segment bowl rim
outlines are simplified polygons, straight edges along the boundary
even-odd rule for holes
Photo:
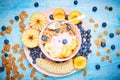
[[[40,33],[40,37],[39,37],[39,46],[41,49],[44,55],[45,54],[47,58],[49,58],[50,60],[52,60],[52,61],[66,61],[74,57],[77,53],[79,50],[81,46],[81,42],[82,40],[81,40],[81,34],[80,34],[80,30],[77,27],[77,26],[72,23],[73,23],[67,20],[52,20],[47,23],[46,25],[45,24]],[[49,25],[50,23],[52,23],[52,22],[64,22],[69,24],[72,25],[72,27],[74,27],[75,28],[75,33],[77,33],[79,35],[78,37],[79,37],[78,46],[76,52],[70,56],[66,58],[61,58],[60,60],[59,58],[54,58],[50,56],[48,53],[44,50],[42,43],[41,43],[41,37],[42,37],[42,35],[45,29],[48,27],[47,25]],[[77,37],[77,36],[76,36]],[[78,38],[77,39],[78,39]]]

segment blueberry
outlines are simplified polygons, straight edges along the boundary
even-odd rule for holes
[[[44,35],[40,38],[44,41],[48,40],[47,39],[47,36]]]
[[[67,40],[65,39],[63,39],[62,42],[63,44],[67,44]]]
[[[49,18],[52,20],[54,19],[52,14],[48,16],[50,17]]]
[[[5,44],[8,44],[9,42],[8,38],[7,40],[6,38],[4,41]]]
[[[97,11],[97,7],[95,5],[92,9],[93,12],[96,12]]]
[[[84,50],[83,48],[83,53],[86,53],[87,51],[86,47]]]
[[[109,7],[109,11],[112,11],[113,8],[111,7]]]
[[[68,20],[68,15],[65,15],[65,19]]]
[[[98,64],[94,67],[98,70],[100,69],[100,65]]]
[[[85,32],[88,34],[90,34],[91,30],[90,29]]]
[[[57,33],[61,30],[59,28],[54,30],[57,32]]]
[[[15,20],[18,21],[19,20],[19,16],[15,16]]]
[[[70,31],[71,29],[70,25],[69,27],[68,25],[66,28],[67,31]]]
[[[6,29],[5,25],[4,27],[3,25],[1,28],[2,31],[5,31]]]
[[[4,71],[4,67],[0,67],[0,72],[3,72]]]
[[[80,29],[81,31],[82,27],[82,24],[78,24],[77,26],[79,30]]]
[[[41,51],[40,48],[37,48],[36,51],[39,52]]]
[[[36,56],[32,56],[32,59],[35,60],[36,58]]]
[[[106,27],[107,25],[106,21],[105,23],[104,21],[102,24],[102,27]]]
[[[111,49],[114,50],[115,49],[115,45],[111,45]]]
[[[91,35],[89,34],[88,33],[87,38],[91,38]]]
[[[89,37],[88,39],[86,39],[87,42],[91,42],[90,41]]]
[[[33,64],[36,64],[36,60],[33,60]]]
[[[46,58],[45,54],[42,54],[42,58]]]
[[[113,35],[115,34],[111,33],[109,34],[110,38],[113,38],[115,36]]]
[[[6,53],[3,55],[6,57],[8,57],[8,54]]]
[[[105,47],[106,45],[106,43],[105,42],[101,42],[101,47]]]
[[[91,43],[88,43],[87,46],[91,46]]]
[[[88,53],[91,53],[93,51],[90,49],[88,49]]]
[[[35,7],[38,7],[39,5],[38,1],[37,3],[36,1],[34,4]]]
[[[120,64],[118,64],[118,68],[120,69]]]
[[[74,0],[74,5],[77,5],[78,3],[78,1],[76,0]]]

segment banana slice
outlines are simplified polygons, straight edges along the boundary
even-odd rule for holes
[[[63,56],[65,57],[69,57],[71,55],[72,51],[70,46],[68,44],[67,46],[67,50],[65,55]]]
[[[75,49],[77,45],[77,40],[73,39],[72,42],[72,44],[71,49]]]
[[[67,49],[67,48],[64,44],[62,47],[62,52],[60,53],[58,57],[61,58],[65,57],[63,56],[66,55]]]
[[[47,23],[47,18],[43,13],[39,12],[32,14],[30,18],[30,25],[33,29],[40,30],[41,30],[43,26]]]
[[[39,45],[39,31],[32,29],[28,29],[24,31],[22,35],[22,42],[26,47],[33,48]]]
[[[73,61],[72,59],[69,60],[63,63],[58,63],[50,61],[45,59],[39,58],[37,58],[36,61],[38,66],[39,66],[43,69],[49,72],[57,74],[64,74],[72,72],[74,70]],[[44,67],[43,64],[42,63],[44,63]],[[68,67],[69,65],[69,69]],[[47,66],[47,67],[46,68],[46,66]]]

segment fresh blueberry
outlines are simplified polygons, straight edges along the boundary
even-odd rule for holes
[[[67,40],[65,39],[63,39],[62,42],[63,44],[67,44]]]
[[[19,16],[15,16],[15,20],[18,21],[19,20]]]
[[[90,35],[91,30],[90,29],[86,31],[88,35],[89,33]]]
[[[111,49],[114,50],[115,49],[115,45],[111,45]]]
[[[109,11],[112,11],[113,8],[111,7],[109,7]]]
[[[6,57],[8,57],[8,54],[6,53],[3,55]]]
[[[48,40],[47,39],[47,36],[44,35],[40,38],[44,41]]]
[[[115,34],[111,33],[109,34],[110,38],[113,38],[115,36],[113,35]]]
[[[59,28],[54,30],[57,32],[57,33],[61,30]]]
[[[36,1],[34,4],[35,7],[38,7],[39,5],[38,1],[37,3]]]
[[[107,25],[106,21],[105,23],[104,21],[102,24],[102,27],[106,27]]]
[[[5,25],[4,27],[3,25],[1,28],[2,31],[5,31],[6,29]]]
[[[84,50],[83,48],[83,53],[86,53],[87,51],[86,47]]]
[[[88,49],[88,53],[91,53],[93,51],[90,49]]]
[[[91,35],[89,34],[88,33],[87,38],[91,38]]]
[[[54,19],[52,14],[48,16],[50,17],[49,18],[52,20]]]
[[[68,20],[68,15],[65,15],[65,19]]]
[[[33,60],[33,64],[36,64],[36,60]]]
[[[118,68],[120,69],[120,64],[118,64]]]
[[[105,42],[101,42],[101,47],[105,47],[106,45],[106,43]]]
[[[4,67],[0,67],[0,72],[3,72],[4,71]]]
[[[91,46],[91,43],[88,43],[87,46]]]
[[[42,53],[42,58],[46,58],[45,54]]]
[[[76,0],[74,0],[74,5],[77,5],[78,3],[78,1]]]
[[[41,51],[40,48],[37,48],[36,51],[39,52]]]
[[[6,38],[4,41],[5,44],[8,44],[9,42],[8,38],[7,40]]]
[[[32,56],[32,59],[35,60],[36,58],[36,56]]]
[[[67,31],[70,31],[71,29],[70,25],[69,27],[68,25],[66,28]]]
[[[85,40],[88,42],[90,42],[90,39],[88,38]]]
[[[97,7],[95,5],[92,9],[93,12],[96,12],[97,11]]]
[[[100,65],[98,64],[94,67],[98,70],[100,69]]]

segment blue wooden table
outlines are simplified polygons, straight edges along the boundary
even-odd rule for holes
[[[8,39],[11,45],[13,45],[17,43],[20,44],[20,48],[23,48],[23,46],[20,39],[21,39],[21,31],[20,33],[18,22],[15,22],[15,20],[13,25],[11,25],[9,22],[10,19],[13,19],[14,21],[14,17],[20,13],[21,11],[25,11],[30,15],[35,12],[41,11],[46,9],[49,8],[56,8],[58,7],[63,8],[67,8],[71,10],[78,10],[82,13],[88,16],[87,17],[85,20],[90,27],[92,31],[92,51],[91,55],[88,60],[87,69],[86,67],[87,75],[85,76],[83,76],[83,72],[85,72],[81,70],[71,75],[64,77],[57,78],[48,76],[49,77],[46,77],[41,73],[37,71],[34,76],[38,78],[38,80],[44,79],[45,80],[120,80],[120,68],[118,68],[118,64],[120,64],[120,57],[116,56],[116,52],[120,52],[120,35],[117,35],[116,32],[117,29],[120,29],[120,0],[78,0],[78,4],[76,5],[73,4],[73,0],[0,0],[0,28],[3,26],[8,26],[8,25],[12,26],[12,32],[11,34],[6,34],[5,36],[1,36],[0,34],[0,51],[3,49],[4,43],[4,39]],[[33,80],[33,78],[30,78],[30,75],[33,68],[28,68],[29,61],[26,59],[23,61],[24,66],[26,66],[26,71],[24,71],[20,68],[18,68],[20,73],[24,73],[24,77],[20,80]],[[106,46],[107,47],[103,48],[102,47],[98,49],[93,41],[98,38],[96,37],[101,33],[106,40]],[[94,22],[99,24],[99,26],[96,30],[96,32],[94,32],[94,23],[90,23],[88,19],[92,18],[96,21]],[[6,74],[5,70],[2,72],[0,72],[0,80],[5,80]],[[109,56],[112,61],[112,63],[111,64],[108,59],[103,62],[102,63],[101,58],[104,56]],[[106,51],[108,48],[109,50],[112,44],[114,44],[116,48],[114,49],[116,50],[111,50],[110,54],[107,54]],[[17,60],[21,54],[14,54],[12,50],[7,54],[12,53]],[[113,8],[112,11],[106,10],[105,11],[105,6],[109,6]],[[0,67],[2,66],[2,59],[1,61],[2,52],[0,52]],[[106,21],[107,25],[104,29],[102,26],[102,23]],[[100,65],[100,69],[98,70],[95,69],[95,65],[98,64]],[[95,12],[92,11],[92,9],[95,5],[97,7],[97,11]],[[108,35],[103,35],[103,31],[106,30],[108,30]],[[114,33],[114,38],[110,38],[109,35],[109,33]],[[38,7],[34,7],[34,3],[38,1],[39,5]],[[100,51],[101,55],[99,56],[96,55],[97,50],[98,51]],[[25,19],[25,24],[28,24],[29,19]],[[16,60],[16,63],[19,67],[19,64]]]

